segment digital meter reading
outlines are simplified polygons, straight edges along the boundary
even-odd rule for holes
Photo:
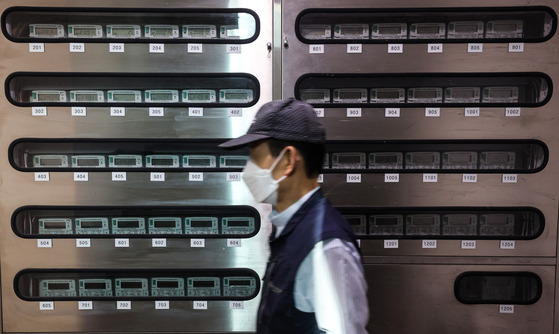
[[[243,35],[244,35],[242,31],[239,27],[238,25],[224,25],[220,26],[220,35],[219,37],[223,39],[240,39],[242,34]]]
[[[404,88],[372,88],[370,91],[370,103],[405,103],[405,99],[406,97]]]
[[[182,219],[178,217],[149,217],[148,220],[148,230],[149,234],[182,234]]]
[[[107,93],[107,98],[108,102],[119,103],[138,103],[142,102],[142,96],[141,91],[137,90],[109,90]]]
[[[139,25],[106,25],[106,34],[107,38],[114,38],[133,39],[141,37],[141,29]]]
[[[103,30],[102,26],[98,25],[68,25],[68,37],[73,38],[103,38]]]
[[[440,216],[437,214],[414,214],[406,216],[406,235],[440,235]]]
[[[226,296],[241,297],[245,297],[252,296],[256,291],[256,281],[254,277],[223,277],[223,295]]]
[[[343,216],[352,228],[355,234],[358,235],[366,235],[367,233],[367,220],[365,215],[343,215]]]
[[[179,94],[177,90],[145,90],[145,102],[152,103],[175,103],[179,102]]]
[[[518,87],[510,86],[505,86],[501,87],[485,87],[483,90],[483,96],[482,103],[514,103],[518,102],[519,95],[519,91]]]
[[[366,169],[366,153],[360,152],[342,152],[340,153],[332,153],[332,169]]]
[[[408,34],[407,31],[407,24],[403,23],[377,23],[372,25],[371,35],[371,39],[406,39]]]
[[[109,155],[108,159],[109,161],[109,167],[114,168],[138,168],[143,166],[142,161],[143,159],[141,155]]]
[[[217,31],[215,25],[183,25],[182,30],[183,38],[194,39],[208,39],[217,38]]]
[[[330,103],[330,90],[328,89],[302,89],[299,91],[300,97],[300,99],[303,101],[311,104],[316,103]]]
[[[65,168],[69,166],[68,156],[64,155],[58,155],[51,154],[47,155],[37,155],[33,156],[33,167],[46,168]]]
[[[334,26],[334,39],[369,39],[370,36],[369,31],[369,24],[340,24]]]
[[[403,169],[403,152],[376,152],[374,153],[369,153],[369,169]]]
[[[47,279],[39,281],[39,297],[74,297],[77,295],[75,281],[71,279]]]
[[[443,216],[443,235],[450,236],[472,236],[477,234],[477,215],[473,214],[449,214]]]
[[[105,102],[104,95],[104,91],[94,90],[72,90],[69,92],[70,98],[70,102],[74,102],[95,103],[100,103]]]
[[[477,163],[478,157],[477,152],[469,152],[463,151],[465,152],[444,152],[443,155],[442,169],[477,169]]]
[[[30,97],[30,102],[67,102],[67,98],[66,91],[60,90],[32,90]]]
[[[203,90],[197,89],[199,90],[182,90],[182,102],[189,103],[216,103],[216,90]]]
[[[29,36],[32,38],[64,38],[64,26],[57,24],[29,24]]]
[[[76,234],[110,234],[109,222],[108,218],[100,217],[85,217],[81,218],[75,218],[75,226]]]
[[[112,283],[111,279],[81,279],[78,281],[79,289],[79,296],[90,297],[109,297],[113,296]]]
[[[42,218],[38,220],[38,233],[42,235],[57,234],[73,234],[72,227],[72,219],[66,218]]]
[[[479,39],[483,38],[484,34],[484,22],[480,21],[455,21],[449,23],[448,26],[447,38],[452,39]]]
[[[369,218],[369,233],[372,235],[403,235],[404,231],[403,216],[401,215],[371,215]]]
[[[182,158],[184,168],[215,168],[216,166],[216,157],[211,155],[186,155]]]
[[[480,216],[480,235],[487,236],[514,236],[514,232],[515,218],[513,214],[484,214]]]
[[[480,87],[449,87],[445,89],[445,103],[480,103]]]
[[[148,282],[146,278],[115,278],[115,295],[118,297],[136,297],[149,296]]]
[[[331,25],[300,25],[300,32],[303,38],[312,40],[331,39],[332,35],[332,30]]]
[[[440,169],[440,152],[410,152],[406,153],[406,157],[405,166],[406,169]]]
[[[77,168],[104,168],[105,166],[105,157],[101,155],[80,155],[76,156],[72,156],[72,167]]]
[[[185,296],[185,289],[184,278],[163,277],[165,278],[151,278],[151,296],[161,297],[168,296],[172,297],[177,296]]]
[[[145,38],[162,39],[170,39],[179,37],[179,27],[176,25],[145,25]]]
[[[146,167],[153,168],[176,168],[180,167],[179,159],[179,155],[147,155],[145,159],[146,159]]]
[[[251,217],[223,217],[222,220],[222,234],[227,235],[246,235],[254,232],[255,228],[255,219]]]
[[[145,223],[145,219],[141,217],[121,217],[117,218],[112,218],[112,234],[146,234]]]
[[[523,35],[523,21],[519,20],[496,20],[487,22],[486,38],[521,38]]]
[[[184,230],[185,234],[218,234],[219,232],[218,219],[215,217],[186,217],[185,220],[185,228]]]
[[[409,88],[408,91],[408,100],[407,98],[408,103],[442,103],[443,97],[442,88],[436,87],[421,87],[417,88]]]
[[[333,103],[367,103],[367,89],[357,89],[348,88],[344,89],[334,89],[333,94]]]
[[[415,23],[410,25],[410,29],[409,36],[410,39],[441,39],[445,38],[446,28],[444,23]]]
[[[516,156],[515,152],[499,151],[493,151],[491,152],[481,152],[479,161],[480,169],[515,169],[515,160]]]
[[[219,160],[220,162],[220,167],[223,168],[243,168],[248,163],[249,157],[247,156],[239,156],[231,155],[229,156],[220,156]]]
[[[223,89],[219,91],[219,102],[224,103],[247,103],[253,101],[253,91],[248,89]]]
[[[221,294],[220,279],[217,277],[189,277],[187,280],[187,286],[188,296],[194,296],[207,297],[220,296]]]

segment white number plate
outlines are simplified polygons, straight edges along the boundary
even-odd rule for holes
[[[152,247],[160,247],[162,248],[167,247],[167,239],[163,238],[156,238],[152,239]]]

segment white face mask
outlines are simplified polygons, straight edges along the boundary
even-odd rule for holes
[[[277,197],[278,183],[285,179],[287,175],[282,176],[279,180],[273,180],[272,172],[277,164],[280,160],[285,152],[285,148],[278,156],[270,168],[266,169],[261,168],[253,162],[249,160],[243,171],[242,178],[248,187],[255,200],[260,203],[267,203],[275,205],[277,201]]]

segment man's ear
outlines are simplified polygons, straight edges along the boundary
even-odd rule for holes
[[[295,170],[299,158],[298,157],[298,153],[295,147],[293,146],[286,146],[284,155],[286,156],[285,163],[285,169],[286,175],[291,175]]]

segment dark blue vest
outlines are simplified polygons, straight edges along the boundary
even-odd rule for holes
[[[289,221],[279,237],[274,239],[273,234],[270,239],[271,254],[268,263],[262,287],[262,298],[258,312],[257,325],[257,333],[262,334],[274,333],[289,334],[300,334],[320,333],[314,313],[308,313],[297,310],[294,303],[294,283],[297,270],[304,259],[318,242],[331,238],[337,238],[354,243],[357,250],[358,248],[352,230],[347,222],[339,213],[322,195],[319,189],[302,206]]]

